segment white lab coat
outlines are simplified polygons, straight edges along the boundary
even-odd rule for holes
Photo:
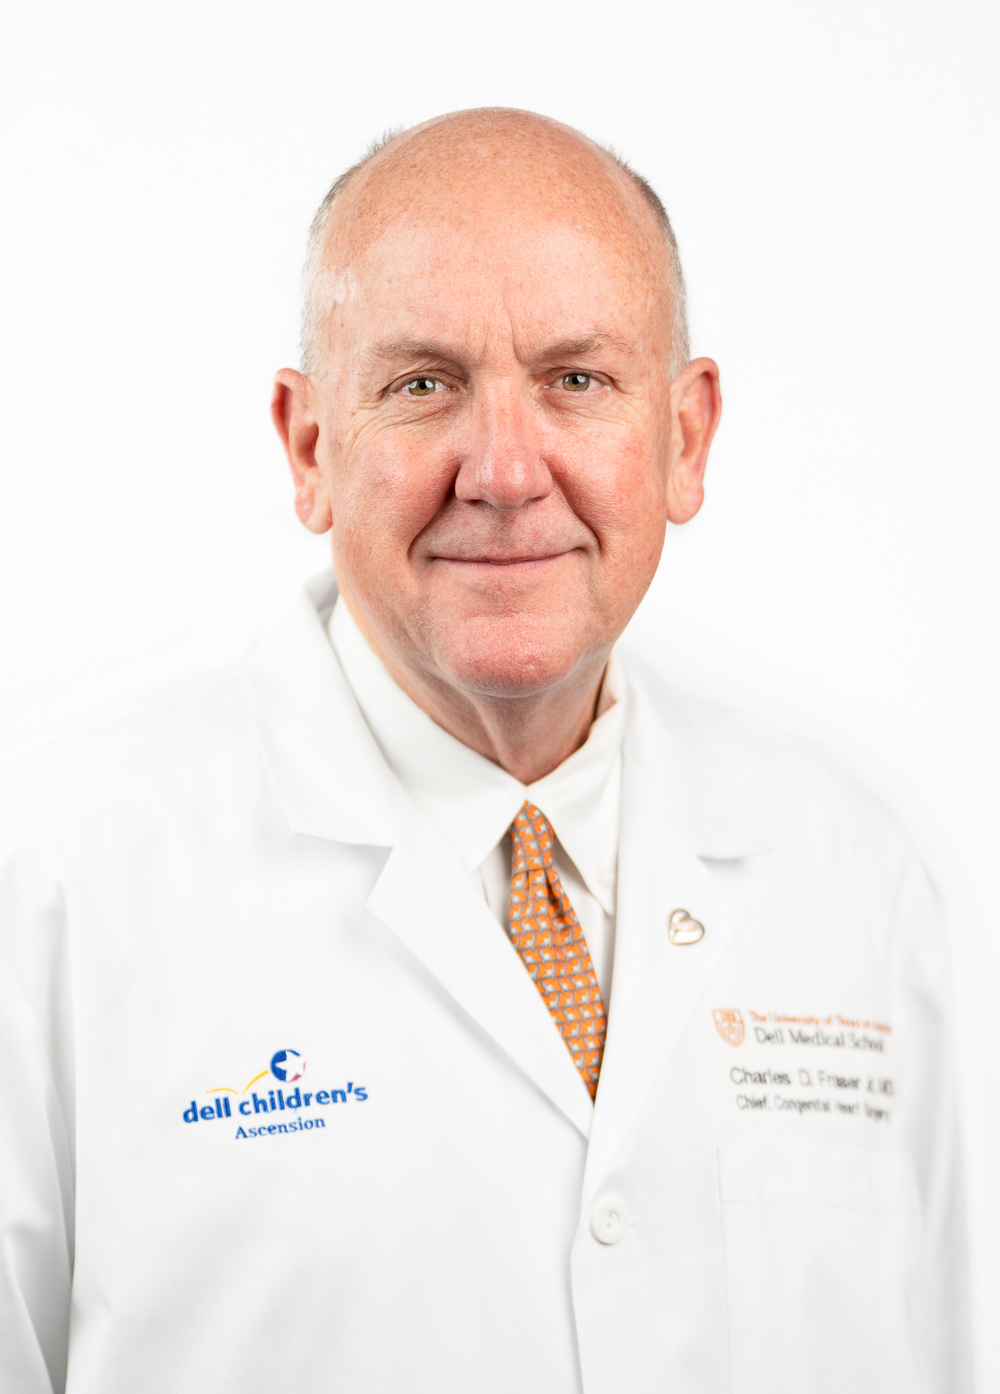
[[[388,1394],[653,1394],[845,1394],[966,1390],[964,1251],[954,1133],[944,940],[919,866],[884,812],[804,754],[713,715],[681,715],[656,684],[630,670],[614,973],[607,1047],[596,1108],[522,963],[452,854],[392,778],[361,718],[322,628],[335,592],[322,577],[270,628],[247,666],[15,756],[4,765],[0,915],[0,1387],[8,1394],[67,1388],[73,1394]],[[680,908],[705,927],[697,943],[672,944],[667,921]]]

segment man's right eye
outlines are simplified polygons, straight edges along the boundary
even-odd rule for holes
[[[436,380],[426,377],[418,377],[404,384],[401,390],[404,394],[414,396],[425,396],[433,394],[443,385]]]

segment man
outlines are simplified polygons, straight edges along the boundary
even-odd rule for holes
[[[306,283],[305,372],[280,371],[272,404],[306,527],[331,534],[333,564],[267,632],[248,664],[9,762],[3,883],[3,1389],[99,1394],[193,1391],[676,1391],[959,1391],[967,1387],[961,1228],[942,935],[921,870],[887,816],[796,748],[679,703],[615,656],[614,645],[655,573],[666,525],[693,517],[721,404],[715,363],[687,357],[681,271],[670,227],[651,189],[613,158],[568,128],[526,113],[491,110],[450,115],[391,140],[334,186],[314,224]]]

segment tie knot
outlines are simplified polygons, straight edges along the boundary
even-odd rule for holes
[[[515,867],[534,861],[547,869],[552,866],[555,835],[550,823],[537,807],[526,801],[511,825]]]

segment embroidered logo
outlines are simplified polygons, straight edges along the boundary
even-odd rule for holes
[[[304,1090],[297,1084],[306,1074],[306,1062],[300,1052],[287,1047],[272,1054],[269,1067],[256,1073],[242,1091],[226,1086],[216,1086],[205,1091],[208,1103],[192,1099],[182,1115],[185,1124],[223,1120],[230,1118],[253,1120],[253,1124],[240,1122],[235,1136],[236,1140],[326,1128],[326,1120],[320,1113],[330,1106],[351,1101],[365,1102],[368,1097],[367,1089],[351,1080],[344,1087]],[[278,1082],[274,1087],[260,1083],[270,1076]],[[273,1121],[273,1114],[287,1115],[279,1122]]]
[[[744,1041],[744,1024],[740,1011],[736,1009],[714,1009],[713,1017],[717,1031],[725,1042],[731,1046],[737,1047]]]
[[[276,1052],[270,1061],[270,1069],[276,1078],[284,1082],[292,1083],[301,1078],[305,1071],[305,1063],[299,1052],[289,1049]]]

